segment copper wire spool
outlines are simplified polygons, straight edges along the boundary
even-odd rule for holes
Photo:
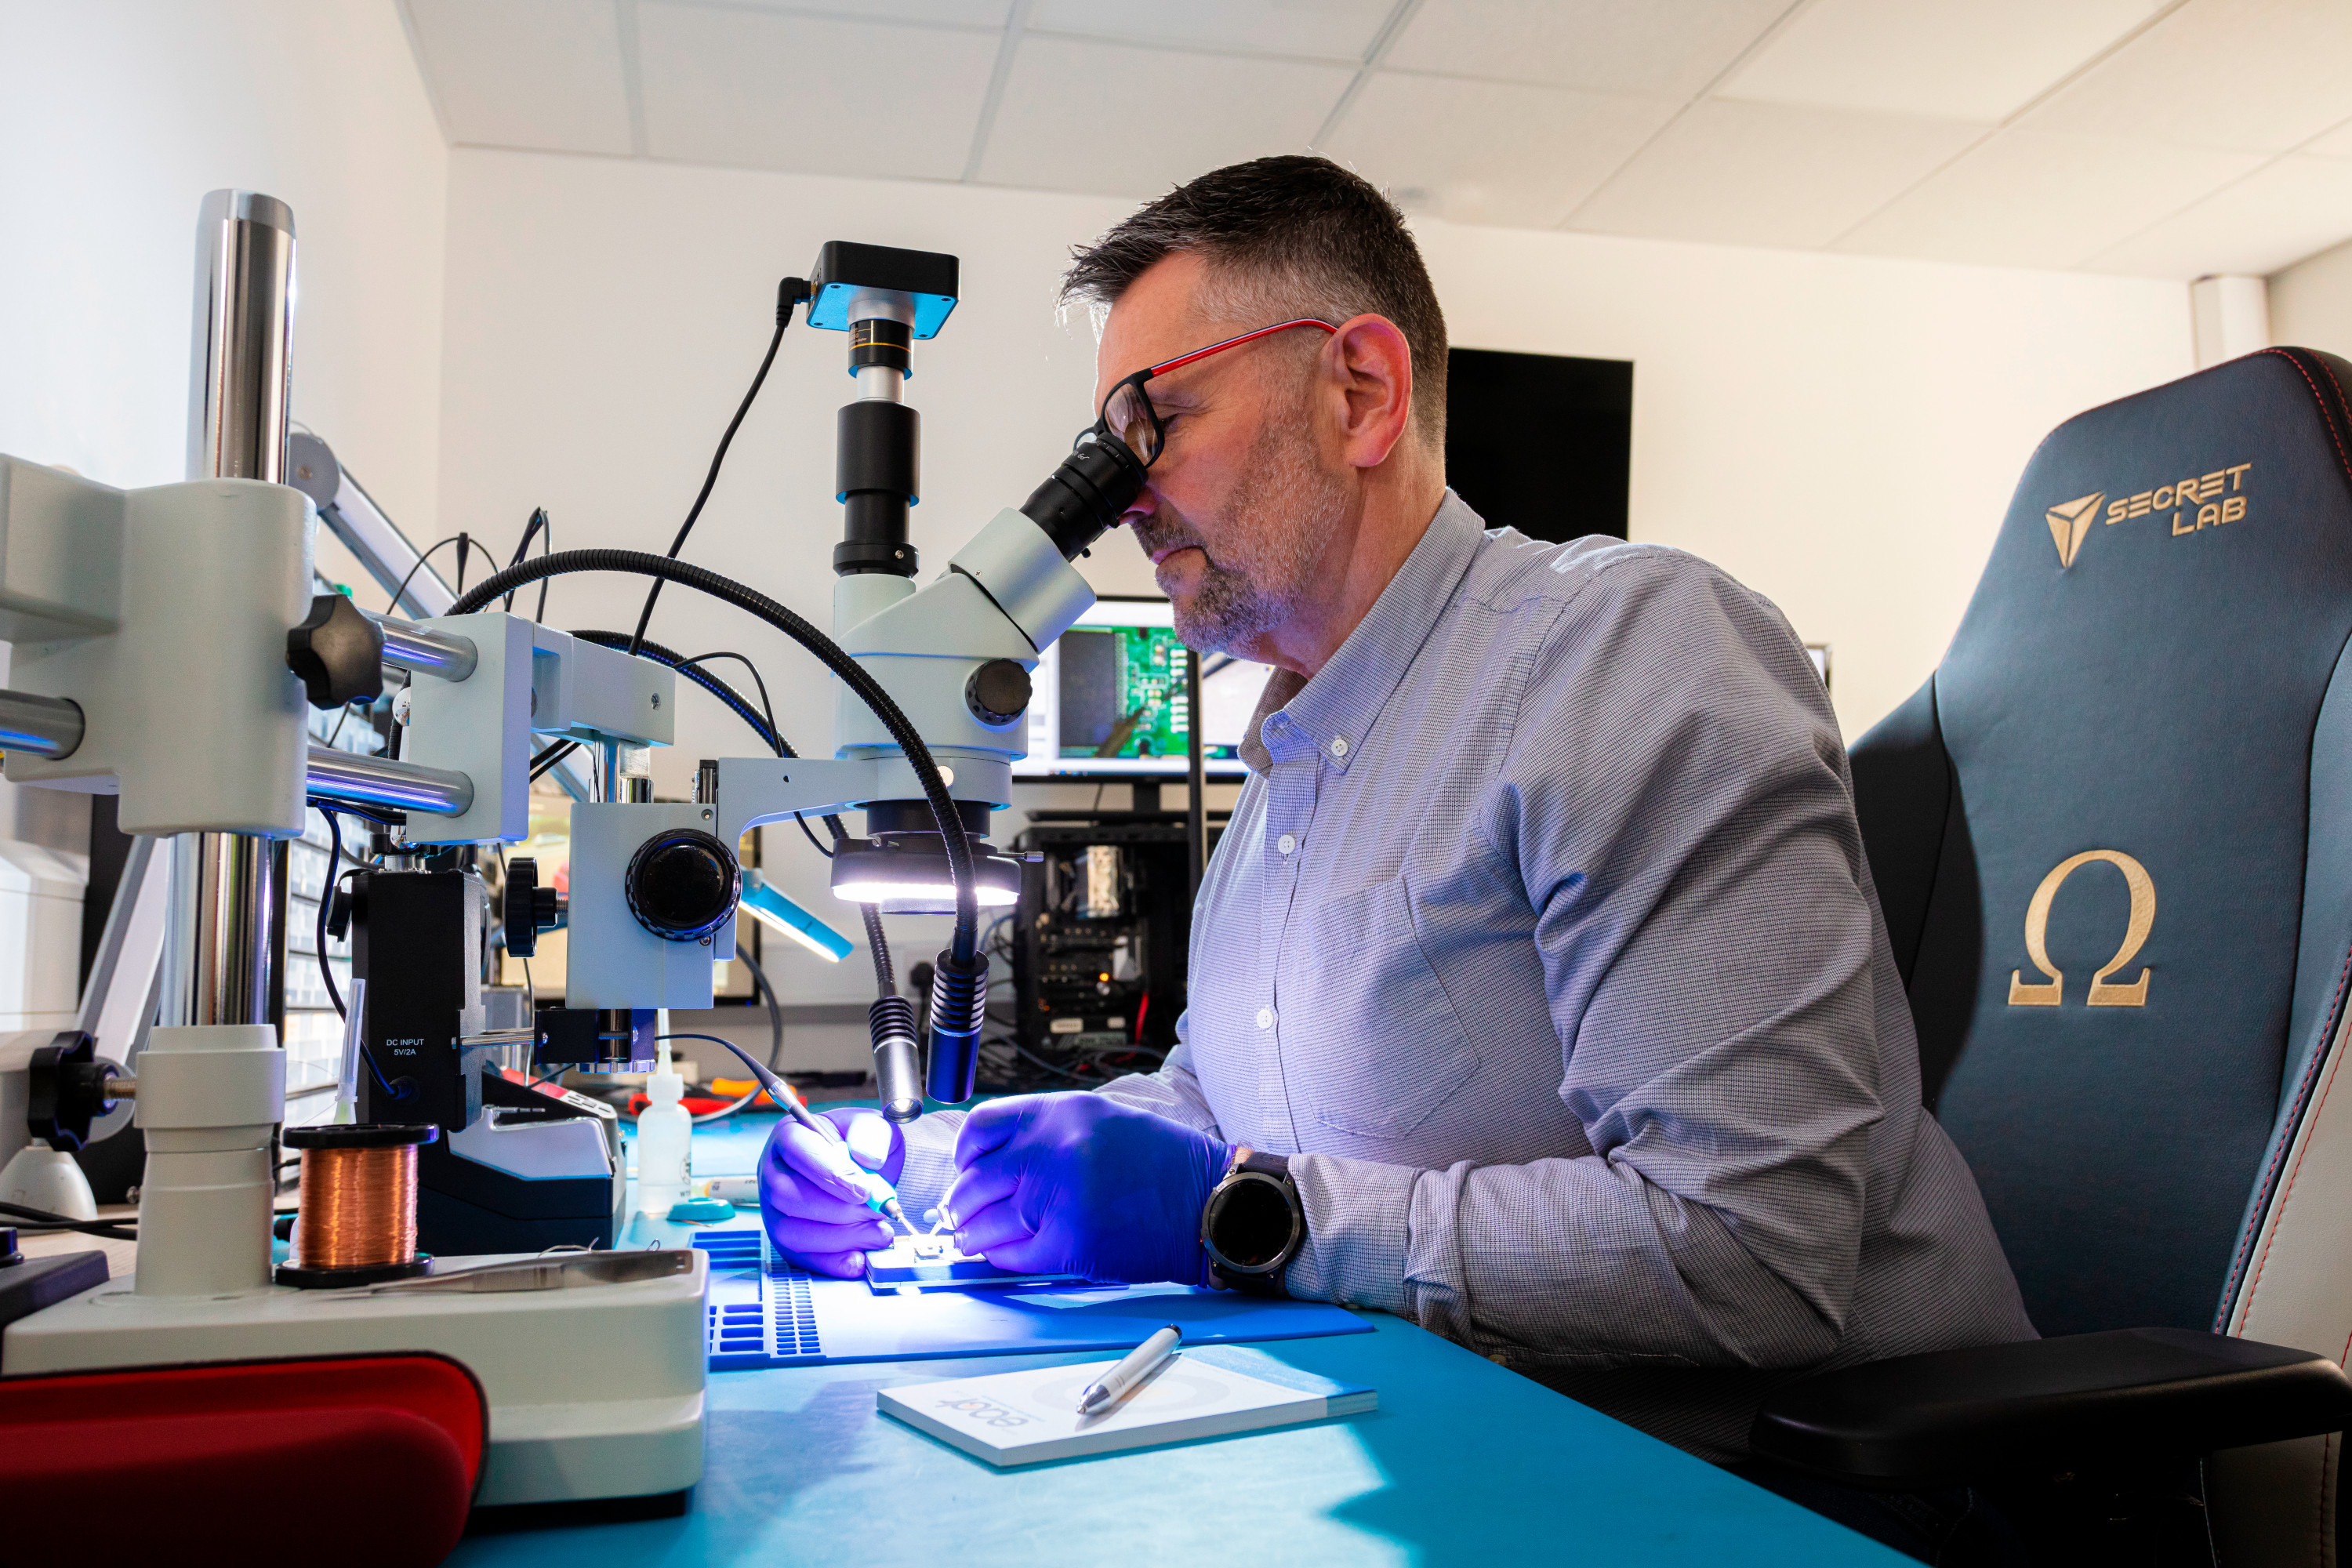
[[[416,1249],[417,1148],[438,1135],[435,1127],[362,1123],[289,1129],[282,1137],[286,1146],[303,1152],[291,1260],[276,1271],[278,1283],[307,1288],[339,1288],[367,1284],[426,1272],[430,1261]]]

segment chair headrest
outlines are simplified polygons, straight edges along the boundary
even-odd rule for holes
[[[1966,1020],[1937,1109],[1975,1170],[2037,1323],[2046,1334],[2129,1324],[2206,1327],[2276,1113],[2294,1016],[2321,1005],[2297,993],[2315,738],[2352,624],[2352,427],[2342,386],[2352,368],[2307,351],[2266,351],[2084,414],[2055,430],[2030,461],[1969,611],[1933,683],[1934,715],[1952,763],[1954,804],[1912,981],[1916,1012],[1929,993]],[[2319,932],[2329,957],[2301,968],[2313,994],[2337,981],[2352,931]]]

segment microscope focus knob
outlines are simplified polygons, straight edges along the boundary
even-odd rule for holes
[[[734,855],[719,838],[697,828],[675,828],[657,833],[644,842],[631,858],[623,885],[630,911],[646,930],[668,942],[705,942],[733,914],[739,896],[739,871]]]
[[[538,886],[536,858],[518,856],[508,862],[501,912],[506,952],[520,959],[535,956],[537,934],[555,928],[562,921],[562,903],[555,888]]]
[[[362,615],[348,597],[339,593],[316,595],[305,619],[287,634],[287,664],[303,682],[308,700],[315,708],[329,710],[362,698],[372,701],[382,695],[383,639],[381,628]]]
[[[1033,695],[1030,673],[1016,660],[994,659],[982,665],[969,679],[966,689],[967,704],[972,713],[985,725],[1001,728],[1013,723],[1026,708]]]

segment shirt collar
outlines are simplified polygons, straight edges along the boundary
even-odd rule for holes
[[[1343,773],[1358,754],[1362,738],[1396,688],[1465,576],[1484,533],[1477,515],[1449,489],[1424,534],[1364,617],[1313,679],[1277,668],[1268,680],[1238,750],[1253,771],[1264,775],[1275,762],[1314,753]]]

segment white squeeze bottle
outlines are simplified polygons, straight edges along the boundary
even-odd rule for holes
[[[660,1044],[656,1069],[646,1079],[646,1089],[650,1102],[637,1119],[638,1213],[659,1217],[667,1216],[671,1207],[689,1196],[691,1115],[681,1103],[684,1087],[683,1077],[673,1069],[669,1046]]]

